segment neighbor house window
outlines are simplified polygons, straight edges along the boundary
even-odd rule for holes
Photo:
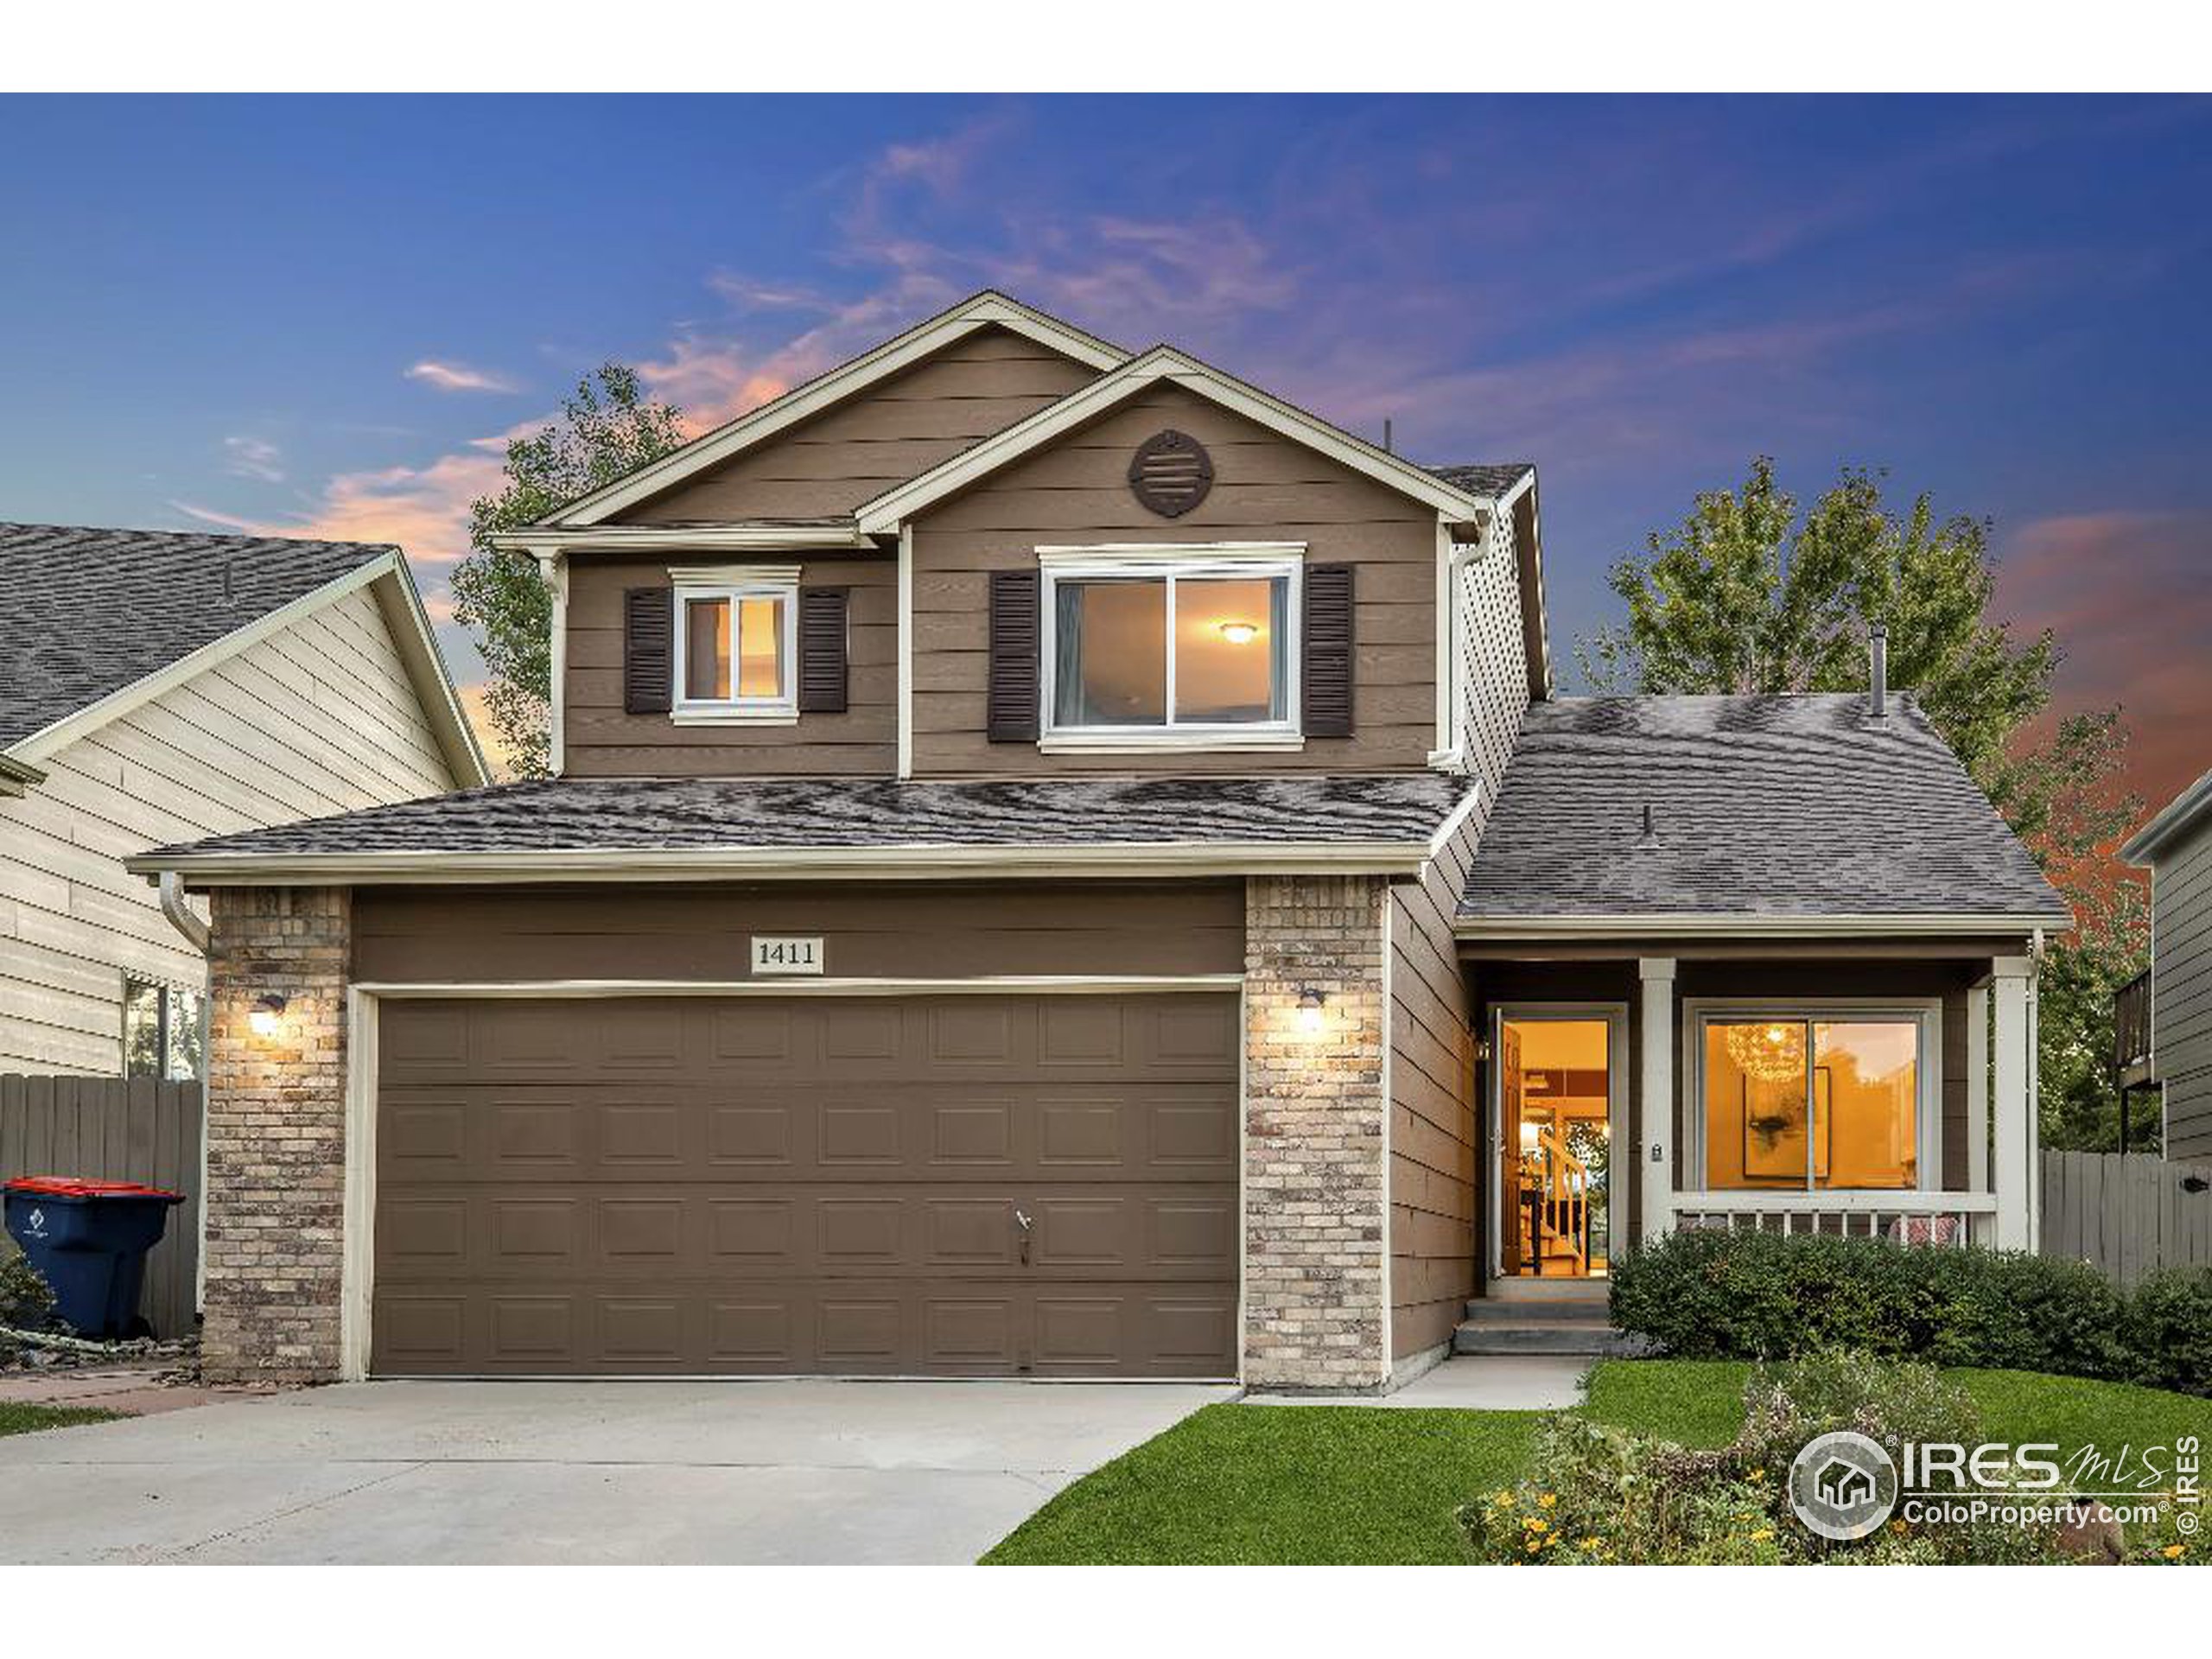
[[[124,1071],[126,1077],[183,1081],[200,1078],[205,1073],[205,1000],[202,992],[132,978],[125,978],[123,1015]]]
[[[795,572],[678,573],[674,660],[676,716],[714,719],[785,719],[796,717],[795,686],[797,575]]]
[[[1300,563],[1296,556],[1166,557],[1096,554],[1045,558],[1046,740],[1205,741],[1295,737],[1295,601]]]
[[[1930,1015],[1917,1014],[1777,1012],[1708,1014],[1700,1019],[1704,1184],[1708,1190],[1911,1190],[1940,1184],[1932,1160],[1935,1104]]]

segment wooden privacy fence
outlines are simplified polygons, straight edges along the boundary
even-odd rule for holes
[[[2146,1154],[2100,1154],[2044,1149],[2041,1154],[2040,1254],[2050,1256],[2087,1261],[2122,1287],[2132,1287],[2158,1268],[2212,1266],[2212,1166],[2173,1162]]]
[[[141,1311],[162,1338],[188,1335],[194,1326],[200,1223],[202,1085],[138,1079],[0,1074],[0,1179],[48,1174],[143,1182],[184,1193],[187,1200],[170,1211],[164,1237],[149,1255]],[[11,1255],[16,1249],[10,1239],[0,1247]]]

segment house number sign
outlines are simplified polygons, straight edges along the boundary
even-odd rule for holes
[[[752,973],[756,976],[821,976],[823,971],[823,940],[819,937],[783,937],[752,936],[751,942]]]

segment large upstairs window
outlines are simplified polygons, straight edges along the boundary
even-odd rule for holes
[[[1043,654],[1046,747],[1290,746],[1298,741],[1296,642],[1300,558],[1294,550],[1271,549],[1244,552],[1211,549],[1182,556],[1167,549],[1142,550],[1075,550],[1044,553],[1046,641]]]

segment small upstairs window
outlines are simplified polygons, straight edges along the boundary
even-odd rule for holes
[[[782,722],[797,718],[796,674],[797,570],[680,572],[675,584],[673,716],[679,723]]]
[[[1046,747],[1295,746],[1297,741],[1297,603],[1300,562],[1295,553],[1227,554],[1207,549],[1204,556],[1121,556],[1103,550],[1045,555],[1044,742]]]

